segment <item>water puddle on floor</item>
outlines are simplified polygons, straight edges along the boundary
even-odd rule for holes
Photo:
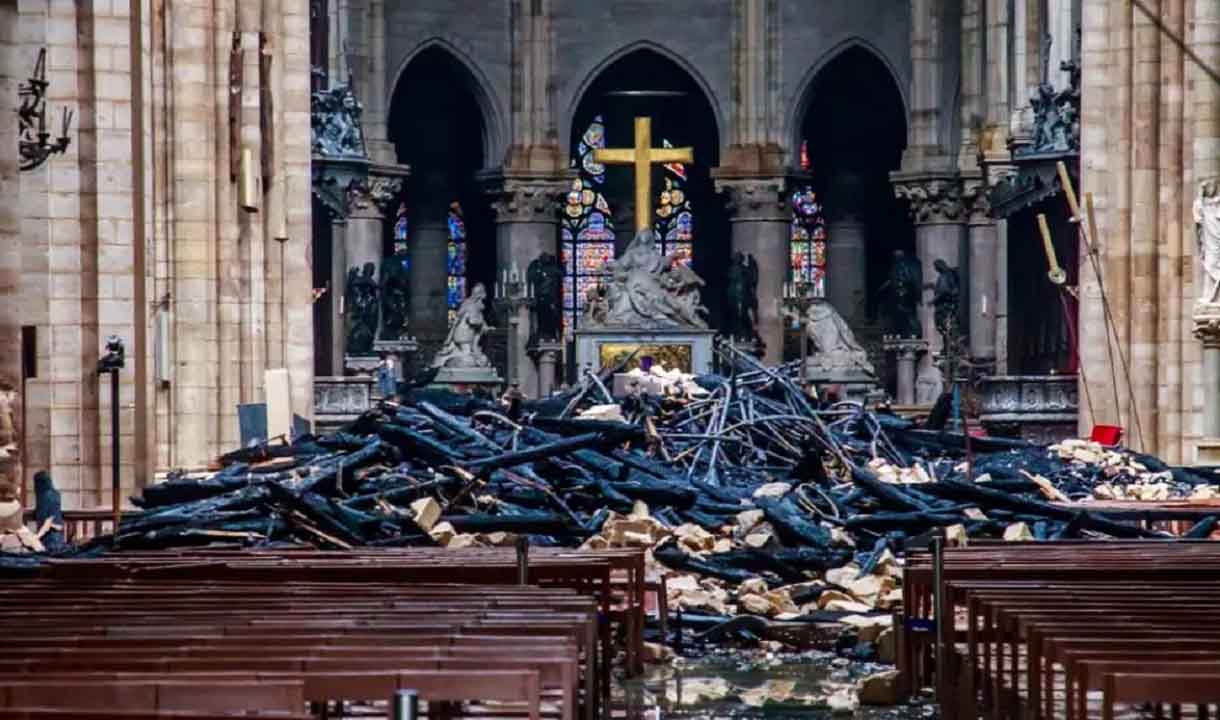
[[[851,711],[836,710],[835,705],[850,704],[855,697],[855,684],[861,678],[894,666],[838,660],[832,652],[812,651],[797,654],[779,653],[744,653],[739,650],[725,650],[694,658],[680,658],[661,664],[649,666],[642,677],[629,679],[615,689],[615,716],[647,720],[731,718],[741,720],[756,718],[854,718],[858,720],[926,720],[935,716],[935,709],[929,705],[903,705],[888,707],[861,707]]]

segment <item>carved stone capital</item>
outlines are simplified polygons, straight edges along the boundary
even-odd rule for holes
[[[349,213],[355,215],[375,212],[384,217],[390,217],[395,213],[402,194],[404,184],[403,177],[371,175],[365,179],[352,183],[348,188],[348,197]]]
[[[918,225],[925,224],[954,224],[963,223],[966,218],[966,206],[963,200],[960,180],[952,175],[922,176],[911,176],[895,175],[891,177],[896,197],[909,202],[909,213],[913,222]]]
[[[888,335],[883,338],[882,346],[885,351],[895,353],[898,360],[913,361],[921,354],[928,351],[929,345],[927,341],[917,338]]]
[[[991,208],[988,194],[989,188],[984,177],[980,176],[962,178],[962,200],[967,214],[968,224],[973,225],[989,225],[994,223],[994,219],[990,216]]]
[[[517,177],[500,175],[484,178],[484,191],[495,214],[497,223],[558,223],[563,198],[569,187],[569,180],[552,176],[542,177]]]
[[[788,206],[787,189],[787,178],[781,177],[716,178],[716,189],[726,197],[726,208],[732,221],[737,222],[778,221],[789,221],[791,214]]]

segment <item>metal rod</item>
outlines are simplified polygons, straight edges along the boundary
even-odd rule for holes
[[[110,371],[111,381],[112,462],[112,498],[113,530],[114,536],[117,540],[121,515],[120,452],[120,429],[119,384],[119,370],[115,368]]]
[[[395,693],[393,704],[393,710],[392,714],[393,720],[415,720],[419,717],[418,696],[416,690],[400,690]]]
[[[518,581],[520,585],[529,585],[529,540],[527,535],[521,535],[516,540],[515,544],[517,557]]]
[[[939,533],[931,541],[931,546],[933,558],[933,594],[935,626],[934,660],[938,697],[944,697],[939,693],[943,687],[944,670],[943,635],[946,627],[951,627],[952,619],[946,619],[943,614],[944,608],[943,599],[943,538]]]

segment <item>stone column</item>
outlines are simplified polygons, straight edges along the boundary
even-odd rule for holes
[[[330,367],[333,374],[341,376],[344,372],[344,359],[346,343],[346,307],[345,309],[347,260],[345,254],[347,225],[345,220],[338,218],[331,223],[331,255],[330,302],[331,346],[329,350],[331,360]]]
[[[0,303],[9,310],[0,316],[0,342],[7,349],[0,359],[0,414],[6,414],[13,431],[13,438],[0,438],[0,444],[14,443],[15,448],[6,459],[0,460],[0,472],[15,484],[24,482],[21,464],[24,450],[21,405],[24,400],[21,387],[22,365],[20,319],[23,315],[20,291],[21,261],[21,245],[19,238],[21,219],[18,173],[17,144],[11,140],[17,133],[18,124],[16,110],[18,80],[14,72],[17,68],[18,45],[16,41],[18,18],[16,0],[0,0],[0,99],[0,137],[8,138],[0,152]]]
[[[916,365],[921,353],[927,352],[927,344],[924,340],[905,338],[887,337],[884,342],[884,346],[887,351],[894,352],[897,362],[897,375],[896,400],[899,405],[909,406],[916,404]]]
[[[959,270],[963,277],[969,273],[963,262],[962,250],[966,217],[958,179],[950,173],[914,175],[896,173],[892,176],[897,196],[908,201],[910,214],[915,226],[917,255],[920,259],[925,287],[919,312],[924,339],[928,341],[929,351],[920,364],[919,376],[924,377],[932,372],[934,358],[943,348],[943,341],[935,326],[932,302],[933,292],[931,287],[936,281],[935,260],[940,259]]]
[[[361,274],[368,263],[373,266],[373,276],[379,283],[381,261],[385,254],[384,247],[386,220],[396,208],[402,193],[405,169],[392,169],[393,175],[370,174],[364,182],[351,187],[348,199],[348,214],[343,241],[344,274],[354,268]],[[379,316],[376,331],[376,338],[380,336],[381,321]],[[346,323],[343,334],[346,339]]]
[[[455,184],[446,172],[434,170],[417,179],[413,179],[410,210],[409,268],[410,296],[409,324],[410,332],[420,340],[422,348],[428,353],[435,352],[448,330],[446,295],[448,224],[449,205],[456,197]],[[431,358],[427,356],[422,359],[427,363]]]
[[[553,392],[557,376],[557,372],[562,356],[562,342],[540,343],[534,350],[535,360],[538,366],[537,397],[546,398]]]
[[[491,206],[496,218],[497,268],[511,268],[515,265],[523,274],[531,263],[544,252],[558,253],[559,219],[560,201],[569,184],[562,177],[498,176],[485,177]],[[528,346],[532,330],[531,310],[523,306],[517,313],[517,330],[515,346],[508,349],[508,378],[517,380],[524,392],[529,393],[540,387],[540,372],[529,359]],[[554,366],[545,382],[554,382]]]
[[[385,0],[369,0],[365,26],[368,40],[367,89],[366,97],[362,98],[366,108],[363,127],[370,159],[376,163],[392,163],[397,159],[393,144],[388,139],[388,128],[386,48],[386,35]]]
[[[1202,358],[1202,383],[1204,390],[1202,436],[1216,442],[1220,437],[1220,308],[1213,308],[1211,313],[1196,314],[1194,320],[1194,334],[1201,342],[1203,347]]]
[[[998,240],[995,221],[988,214],[990,209],[987,197],[987,188],[980,177],[963,181],[963,200],[967,210],[968,275],[963,278],[966,288],[967,323],[969,331],[969,354],[974,362],[989,366],[994,363],[996,356],[997,268]]]
[[[782,176],[756,177],[721,177],[717,178],[717,189],[726,194],[733,250],[753,255],[758,265],[759,277],[757,290],[758,312],[756,328],[765,345],[763,361],[770,364],[779,364],[783,358],[784,320],[780,305],[783,285],[789,278],[790,270],[789,231],[791,217],[786,196],[786,178]]]
[[[858,200],[862,196],[863,190],[860,175],[849,172],[835,174],[831,181],[831,191],[828,198],[831,215],[827,225],[828,246],[827,251],[827,297],[852,328],[858,330],[865,318],[867,285],[867,250],[866,227],[861,218]]]

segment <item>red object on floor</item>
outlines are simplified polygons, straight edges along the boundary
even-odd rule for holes
[[[1095,425],[1089,438],[1093,441],[1106,446],[1115,446],[1120,443],[1123,433],[1122,428],[1118,426],[1102,425]]]

